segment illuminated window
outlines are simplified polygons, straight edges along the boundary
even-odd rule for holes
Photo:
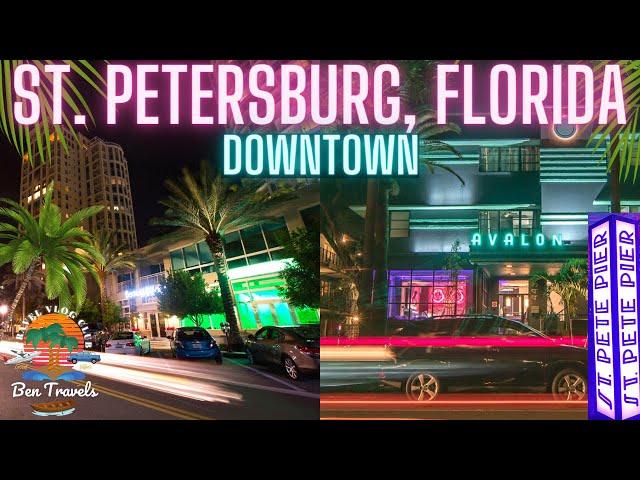
[[[390,238],[403,238],[409,237],[410,211],[392,211],[390,214]]]
[[[520,146],[516,147],[482,147],[480,150],[480,172],[507,172],[536,171],[540,170],[540,160],[539,147],[535,146]]]
[[[479,228],[481,233],[505,233],[510,232],[517,236],[521,234],[531,235],[537,226],[537,214],[532,210],[511,210],[507,211],[480,211],[478,219],[479,223]]]
[[[397,320],[414,320],[425,319],[436,316],[466,314],[473,306],[473,270],[448,271],[444,270],[394,270],[389,272],[388,316]]]

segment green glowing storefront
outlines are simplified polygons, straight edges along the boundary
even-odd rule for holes
[[[317,310],[296,308],[291,306],[279,295],[278,286],[284,286],[284,281],[277,275],[240,279],[231,282],[241,330],[256,330],[264,326],[276,325],[285,326],[292,326],[302,324],[319,324],[319,316]],[[226,320],[223,313],[206,316],[202,326],[211,329],[220,329],[220,324]],[[189,317],[182,320],[182,326],[194,326],[193,322]]]
[[[227,256],[228,276],[230,280],[241,330],[254,331],[264,326],[279,325],[319,324],[319,312],[315,309],[302,309],[291,307],[279,293],[278,287],[285,284],[279,273],[290,259],[284,258],[284,251],[281,243],[281,234],[289,231],[285,218],[281,217],[225,235],[225,252]],[[169,268],[175,270],[200,271],[209,285],[217,289],[217,278],[212,265],[213,259],[209,250],[204,241],[170,251]],[[224,314],[213,314],[204,319],[202,326],[209,329],[220,330],[220,323],[224,321]],[[188,318],[180,320],[181,326],[193,326],[193,321]]]

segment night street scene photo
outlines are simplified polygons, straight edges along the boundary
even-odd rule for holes
[[[319,258],[320,204],[318,179],[224,178],[220,170],[222,129],[170,128],[149,130],[124,121],[108,126],[100,94],[106,90],[104,79],[105,62],[74,62],[70,83],[63,83],[66,111],[62,125],[51,125],[51,112],[34,126],[20,125],[11,118],[12,97],[2,97],[0,151],[3,168],[0,191],[0,420],[318,420],[319,407]],[[22,62],[1,61],[0,85],[10,91],[13,71]],[[85,127],[73,123],[71,112],[84,105],[96,118]]]
[[[418,178],[343,178],[321,184],[322,229],[321,236],[321,420],[440,419],[475,420],[587,420],[588,217],[594,212],[638,213],[640,206],[640,189],[634,184],[637,161],[615,151],[620,137],[596,123],[578,126],[567,123],[552,125],[464,125],[462,104],[448,112],[449,124],[435,123],[435,62],[407,62],[415,77],[433,80],[406,85],[406,95],[419,115],[420,169]],[[489,98],[474,94],[475,113],[489,114]],[[486,71],[494,62],[472,62],[476,72]],[[489,91],[481,82],[474,85],[474,92]]]

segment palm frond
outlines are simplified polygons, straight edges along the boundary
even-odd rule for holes
[[[53,131],[58,136],[63,147],[67,152],[68,146],[59,126],[53,124],[52,106],[53,93],[52,74],[45,71],[46,65],[55,63],[51,60],[0,60],[0,131],[7,137],[22,159],[33,163],[35,156],[39,157],[41,162],[49,161],[51,157],[51,149],[49,143],[49,136]],[[61,90],[63,111],[62,120],[76,142],[80,142],[75,124],[71,119],[71,114],[85,114],[95,125],[95,118],[79,87],[81,83],[87,84],[105,98],[106,81],[91,63],[85,60],[66,60],[62,62],[70,66],[71,73],[63,76],[63,82]],[[41,105],[41,116],[36,124],[29,126],[19,124],[15,121],[13,106],[17,99],[13,86],[13,75],[16,68],[24,64],[34,65],[40,73],[40,85],[37,92]]]

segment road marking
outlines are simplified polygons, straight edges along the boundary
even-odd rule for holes
[[[498,405],[503,404],[507,405],[512,404],[517,404],[536,405],[540,404],[559,405],[586,405],[588,401],[574,401],[568,402],[564,401],[542,400],[533,401],[529,400],[507,400],[501,401],[497,400],[441,401],[433,401],[387,400],[321,400],[321,404],[333,405],[334,404],[351,404],[374,405],[410,405],[414,404],[427,406],[442,405]]]
[[[92,386],[96,391],[139,405],[179,418],[189,420],[214,420],[213,418],[191,412],[175,407],[160,403],[147,399],[128,394],[102,386],[94,384]],[[85,383],[77,381],[73,381],[72,383],[82,386]]]
[[[149,372],[160,370],[173,374],[173,375],[188,378],[197,378],[216,383],[245,387],[245,388],[268,391],[290,395],[319,399],[321,395],[310,392],[304,389],[296,388],[295,390],[290,388],[286,389],[259,384],[242,382],[218,377],[200,372],[180,370],[173,366],[137,366],[127,366],[126,368]],[[273,376],[273,379],[285,384],[289,387],[292,386],[287,382]],[[125,368],[124,366],[105,363],[105,365],[114,366],[121,368]],[[242,367],[248,368],[243,365],[233,362]],[[264,374],[256,370],[257,373]]]
[[[292,389],[299,391],[304,392],[310,393],[303,388],[293,385],[289,382],[274,376],[266,373],[254,368],[247,365],[242,364],[229,358],[226,359],[233,363],[263,376],[277,382],[285,385]]]
[[[365,421],[372,420],[376,421],[383,420],[409,420],[407,421],[424,420],[420,418],[403,418],[397,417],[399,418],[391,417],[320,417],[320,420],[350,420],[348,421],[357,420],[367,420]]]

